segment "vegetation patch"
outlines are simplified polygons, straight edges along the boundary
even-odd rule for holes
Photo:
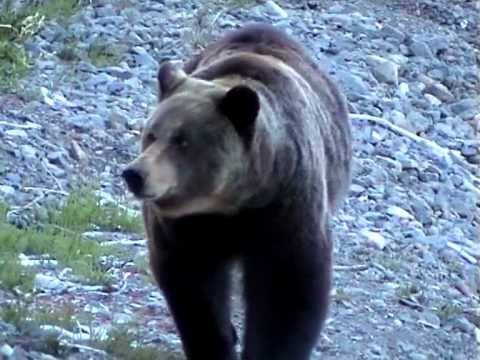
[[[65,21],[78,10],[82,3],[82,0],[49,0],[40,2],[26,1],[21,6],[16,6],[17,2],[13,0],[2,0],[0,3],[0,89],[7,89],[15,86],[19,80],[27,73],[29,65],[27,55],[23,44],[26,39],[36,34],[41,28],[45,21],[54,20],[61,22]]]
[[[90,62],[95,66],[100,67],[109,65],[113,65],[119,63],[121,57],[121,53],[120,46],[99,40],[96,40],[90,44],[87,50],[87,56]]]
[[[442,323],[444,323],[453,318],[455,318],[462,314],[463,312],[461,305],[454,303],[445,303],[436,308],[436,313]]]
[[[4,306],[0,312],[0,319],[14,326],[21,332],[27,332],[41,325],[48,325],[57,326],[70,331],[75,328],[75,309],[74,305],[70,303],[58,304],[53,308],[42,307],[38,309],[32,309],[27,303],[15,303]]]
[[[17,344],[29,350],[32,350],[59,356],[66,351],[61,344],[59,337],[55,332],[43,329],[41,327],[47,325],[69,330],[73,329],[75,325],[74,323],[75,319],[73,311],[73,305],[69,304],[58,306],[54,309],[50,308],[44,308],[36,309],[32,306],[25,303],[12,303],[3,307],[0,312],[0,319],[6,323],[14,326],[16,330],[15,335],[11,335],[7,340],[12,346]],[[25,338],[29,339],[28,343],[25,343]],[[2,337],[0,335],[0,342]]]
[[[122,325],[111,330],[109,334],[108,339],[97,343],[97,347],[102,349],[114,357],[126,360],[176,360],[180,359],[167,350],[162,348],[142,345],[143,346],[138,346],[140,343],[140,336],[132,330],[136,326],[126,325]]]
[[[58,209],[48,208],[47,221],[24,229],[20,229],[6,222],[5,217],[7,205],[0,205],[0,286],[10,289],[19,286],[24,290],[32,289],[32,273],[22,266],[18,261],[19,254],[32,255],[44,255],[48,258],[56,260],[64,267],[69,267],[87,283],[95,283],[108,284],[107,267],[102,259],[110,255],[121,255],[122,251],[118,247],[110,245],[104,247],[97,241],[85,239],[81,233],[90,230],[116,231],[121,230],[132,232],[142,231],[142,224],[141,219],[128,214],[126,209],[115,204],[104,207],[100,205],[93,191],[89,188],[81,188],[69,195]]]
[[[69,353],[73,350],[71,346],[66,349],[57,331],[45,329],[48,326],[55,327],[74,332],[78,331],[76,320],[83,320],[82,323],[92,323],[91,315],[83,314],[76,314],[74,304],[68,303],[61,304],[55,308],[49,307],[36,308],[32,304],[22,303],[13,303],[0,308],[0,320],[16,327],[16,335],[7,339],[11,346],[18,344],[28,350],[33,350],[64,358],[68,357]],[[141,336],[135,323],[115,326],[111,329],[104,340],[98,340],[93,337],[89,340],[81,340],[82,344],[92,348],[105,351],[109,355],[115,358],[127,360],[177,360],[181,358],[165,348],[157,345],[151,346],[141,344]],[[0,342],[6,340],[0,333]],[[25,344],[25,338],[30,340]]]

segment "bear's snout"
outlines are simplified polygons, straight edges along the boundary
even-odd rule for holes
[[[144,174],[138,169],[132,168],[128,168],[124,169],[121,175],[122,177],[125,181],[127,185],[129,190],[135,195],[137,196],[141,194],[144,186],[145,178]]]

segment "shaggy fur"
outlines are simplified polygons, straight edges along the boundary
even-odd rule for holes
[[[161,163],[182,193],[168,200],[144,199],[143,210],[152,270],[166,298],[180,334],[186,355],[191,360],[224,360],[236,358],[234,347],[236,336],[230,321],[230,266],[237,260],[243,269],[246,316],[242,360],[308,360],[327,314],[331,284],[331,244],[330,218],[349,190],[351,169],[351,138],[346,103],[335,84],[294,40],[269,25],[252,24],[228,33],[183,67],[184,73],[176,73],[168,63],[159,70],[160,99],[157,111],[144,130],[141,160],[149,152],[157,152],[147,170]],[[189,131],[188,137],[201,144],[194,155],[177,155],[162,136],[182,126]],[[183,200],[198,199],[176,211],[172,210]],[[174,102],[184,102],[184,107],[176,106]],[[166,178],[162,172],[157,178]]]

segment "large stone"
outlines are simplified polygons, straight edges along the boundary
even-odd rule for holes
[[[412,111],[407,114],[407,120],[410,128],[415,130],[417,133],[426,131],[431,125],[432,127],[432,120],[424,116],[420,113],[417,111]]]
[[[370,55],[365,58],[367,63],[370,67],[374,76],[379,82],[383,82],[391,84],[398,85],[398,70],[399,66],[391,61],[375,55]]]
[[[435,82],[430,85],[426,86],[425,91],[423,92],[428,93],[445,102],[451,103],[454,99],[454,96],[446,86],[440,83],[436,82]]]
[[[410,51],[414,54],[412,55],[428,58],[428,59],[433,58],[433,54],[427,43],[420,41],[414,40],[410,45]]]

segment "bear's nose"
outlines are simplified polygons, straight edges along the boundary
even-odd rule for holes
[[[127,184],[128,187],[131,192],[137,195],[141,193],[144,183],[144,177],[142,173],[137,169],[132,168],[128,168],[123,171],[121,175]]]

